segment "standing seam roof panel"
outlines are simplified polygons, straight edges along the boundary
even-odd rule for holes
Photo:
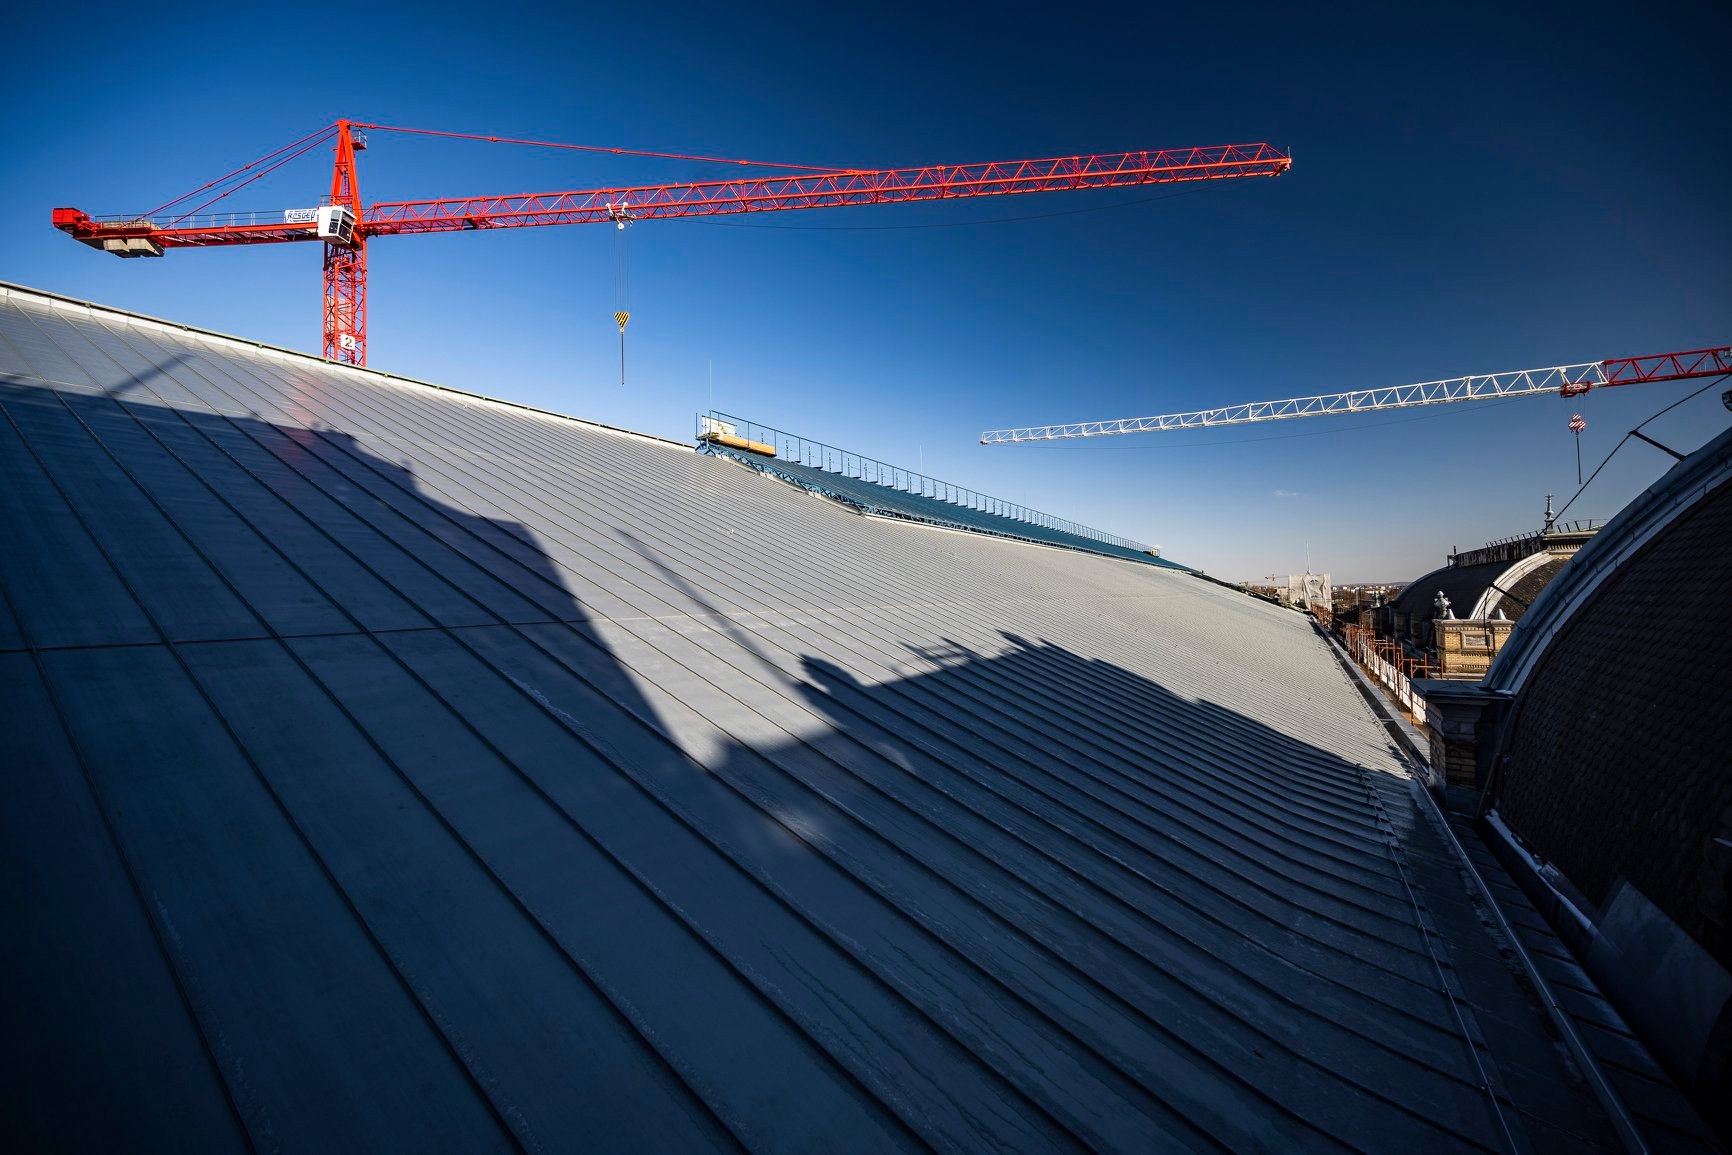
[[[1448,885],[1447,873],[1399,852],[1414,839],[1405,769],[1323,645],[1300,620],[1167,569],[869,518],[689,449],[10,291],[0,328],[69,382],[53,390],[12,374],[0,398],[136,586],[150,557],[216,595],[209,613],[153,588],[149,605],[174,619],[179,644],[40,650],[53,699],[90,750],[103,797],[131,798],[117,843],[172,906],[146,907],[252,1135],[359,1136],[431,1093],[447,1118],[417,1118],[427,1147],[560,1144],[583,1128],[654,1146],[979,1148],[1500,1149],[1524,1104],[1592,1132],[1603,1126],[1578,1091],[1538,1095],[1529,1056],[1493,1063],[1476,1013],[1509,1013],[1484,984],[1510,981],[1476,964],[1456,973],[1441,948],[1496,954],[1457,924],[1442,938],[1415,892]],[[27,641],[56,614],[41,571],[0,560],[0,586]],[[371,996],[348,1034],[321,1032],[347,1001],[268,1032],[330,979]],[[405,1067],[370,1105],[355,1097],[373,1045],[402,1043]],[[280,1002],[261,1009],[213,961],[250,953]],[[0,515],[31,526],[54,495],[40,483],[0,493]],[[609,1073],[578,1087],[557,1078],[561,1054]],[[192,938],[165,929],[193,893]],[[101,506],[111,493],[135,516],[123,522]],[[309,1117],[306,1090],[336,1079]],[[151,768],[190,762],[184,781]],[[234,854],[242,870],[199,871]]]

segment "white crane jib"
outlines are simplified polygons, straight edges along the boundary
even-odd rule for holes
[[[1596,387],[1709,376],[1732,373],[1732,347],[1722,347],[1453,378],[1427,382],[1234,405],[1210,409],[1117,420],[1091,421],[988,431],[980,435],[982,445],[1175,430],[1556,392],[1565,397],[1578,395]]]

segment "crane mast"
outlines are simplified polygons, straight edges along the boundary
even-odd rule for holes
[[[1176,430],[1549,393],[1571,398],[1594,388],[1732,374],[1732,347],[1719,347],[1462,377],[1427,382],[1234,405],[1210,409],[1116,420],[1090,421],[985,431],[979,441],[986,445]]]
[[[347,238],[343,236],[342,220],[319,230],[324,240],[323,355],[328,359],[343,359],[365,365],[366,337],[366,233],[359,228],[361,209],[355,162],[358,141],[347,122],[339,122],[330,203],[351,213]],[[327,223],[338,214],[327,214]]]
[[[275,162],[190,212],[95,218],[75,208],[55,208],[51,223],[82,243],[123,257],[162,256],[167,249],[319,241],[324,243],[323,355],[330,360],[366,364],[367,243],[372,237],[488,229],[631,221],[897,203],[1276,176],[1290,168],[1291,156],[1265,143],[896,169],[819,169],[785,164],[765,167],[805,169],[799,174],[515,195],[381,202],[362,208],[354,155],[366,147],[363,129],[498,141],[494,138],[341,121],[261,159]],[[329,139],[335,149],[331,194],[324,206],[259,213],[202,213],[204,207]],[[630,150],[588,148],[598,152],[626,153]],[[711,157],[678,157],[687,160],[720,161]],[[543,142],[507,142],[571,148]]]

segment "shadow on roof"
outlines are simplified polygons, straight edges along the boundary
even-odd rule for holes
[[[727,605],[695,576],[647,500],[636,524],[582,503],[511,444],[468,445],[469,424],[317,374],[196,352],[65,387],[0,381],[0,763],[7,767],[0,886],[22,948],[1,952],[3,1064],[10,1146],[377,1148],[844,1149],[1496,1148],[1501,1127],[1427,941],[1460,945],[1454,969],[1493,1050],[1515,1057],[1499,1086],[1530,1128],[1600,1128],[1510,979],[1441,868],[1391,855],[1397,834],[1422,846],[1395,780],[1279,729],[1336,733],[1303,697],[1270,700],[1265,716],[1183,695],[1120,664],[989,627],[970,604],[934,602],[936,626],[843,608],[759,612]],[[1422,934],[1411,888],[1425,893],[1440,939]]]

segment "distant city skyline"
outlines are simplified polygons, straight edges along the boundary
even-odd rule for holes
[[[0,279],[317,353],[320,255],[315,245],[265,246],[124,262],[83,248],[48,227],[55,205],[101,214],[148,209],[341,116],[390,124],[839,167],[886,167],[1266,140],[1293,151],[1294,171],[1275,180],[693,221],[380,239],[370,247],[372,367],[670,437],[689,439],[693,412],[715,407],[1161,547],[1166,557],[1235,581],[1315,569],[1344,584],[1412,579],[1461,549],[1539,527],[1547,492],[1563,507],[1577,489],[1572,412],[1585,416],[1581,462],[1590,473],[1627,430],[1705,381],[1075,443],[981,447],[985,428],[1144,414],[1724,343],[1732,338],[1732,223],[1723,207],[1732,158],[1713,146],[1732,95],[1718,58],[1732,24],[1725,8],[1450,10],[1130,12],[935,9],[920,16],[798,7],[611,9],[460,25],[420,6],[379,5],[336,47],[316,34],[251,37],[228,23],[173,16],[174,46],[136,56],[94,52],[44,8],[14,16],[13,105],[0,181]],[[482,144],[381,136],[360,160],[363,201],[702,179],[729,170],[689,162],[532,152]],[[1662,451],[1630,441],[1564,516],[1608,519],[1673,463]],[[307,156],[221,209],[304,208],[329,189],[329,155]],[[1644,431],[1685,453],[1727,427],[1719,386],[1676,408]],[[624,388],[612,312],[630,308]],[[1615,75],[1583,73],[1611,45],[1623,46]],[[91,27],[132,10],[80,8]]]

